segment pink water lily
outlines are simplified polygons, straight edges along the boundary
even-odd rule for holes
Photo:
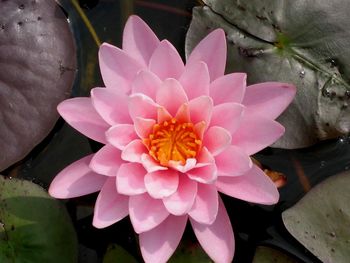
[[[272,82],[246,86],[246,73],[224,74],[226,58],[226,44],[224,30],[218,29],[213,31],[197,45],[184,64],[176,49],[166,40],[160,41],[143,20],[136,16],[131,16],[125,25],[122,50],[106,43],[99,48],[99,60],[102,77],[106,88],[93,88],[89,98],[72,98],[61,103],[58,107],[59,114],[73,127],[89,138],[105,144],[98,152],[75,162],[59,173],[50,186],[49,193],[55,198],[71,198],[99,191],[94,211],[93,226],[103,228],[115,223],[129,215],[133,228],[139,235],[142,256],[146,262],[166,262],[179,244],[188,220],[199,242],[208,255],[216,262],[231,262],[234,254],[234,236],[229,217],[218,192],[250,202],[262,204],[275,204],[279,198],[279,194],[273,182],[252,161],[250,156],[275,142],[284,132],[284,128],[275,120],[292,100],[296,89],[290,84]]]

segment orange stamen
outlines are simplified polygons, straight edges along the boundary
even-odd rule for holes
[[[147,138],[143,139],[143,142],[148,149],[150,155],[159,163],[164,166],[168,166],[169,161],[175,161],[180,162],[183,166],[188,158],[195,158],[201,147],[202,143],[197,135],[194,130],[194,125],[191,123],[179,123],[176,118],[172,118],[172,119],[153,126],[152,132]]]

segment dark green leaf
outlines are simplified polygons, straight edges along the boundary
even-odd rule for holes
[[[270,262],[279,263],[300,263],[300,261],[298,261],[286,254],[276,249],[268,247],[261,246],[257,248],[254,256],[253,263],[272,263]]]
[[[182,241],[172,257],[170,258],[169,263],[209,263],[213,262],[209,257],[204,251],[198,243],[194,243],[187,241]]]
[[[126,263],[137,263],[137,260],[125,250],[125,249],[118,245],[114,244],[113,244],[108,247],[108,248],[103,260],[103,263],[117,263],[121,262]]]
[[[348,104],[350,96],[350,48],[348,44],[350,40],[350,21],[348,17],[350,10],[350,2],[346,0],[322,0],[318,1],[306,0],[285,1],[275,0],[254,0],[247,2],[236,0],[203,0],[209,6],[194,8],[193,19],[187,36],[186,49],[187,55],[199,41],[212,30],[219,27],[224,29],[227,34],[228,50],[227,71],[247,72],[249,84],[268,81],[277,81],[293,83],[298,87],[298,93],[294,102],[279,120],[286,128],[286,134],[273,146],[285,148],[295,148],[309,146],[320,140],[331,138],[346,134],[350,131],[350,117]]]
[[[77,241],[76,234],[71,221],[65,208],[60,202],[50,197],[45,190],[33,183],[16,179],[7,179],[1,176],[0,178],[0,262],[11,263],[37,263],[41,262],[60,263],[73,263],[77,262]]]

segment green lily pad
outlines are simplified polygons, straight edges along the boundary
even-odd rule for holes
[[[117,263],[121,262],[126,263],[137,263],[137,260],[131,255],[125,249],[120,246],[116,244],[113,244],[108,247],[103,259],[103,263]]]
[[[66,18],[60,7],[55,0],[13,0],[9,1],[0,1],[0,63],[1,67],[0,76],[0,146],[1,150],[0,161],[0,172],[27,155],[38,143],[42,141],[54,126],[59,116],[56,109],[58,103],[70,96],[76,69],[76,58],[74,41]]]
[[[37,263],[41,262],[60,263],[77,263],[77,241],[76,234],[68,214],[64,206],[58,201],[50,197],[45,190],[32,182],[15,179],[10,179],[0,176],[0,262],[8,263]]]
[[[279,263],[299,263],[301,262],[280,251],[276,249],[268,247],[263,246],[259,246],[256,250],[253,261],[253,263],[272,263],[270,262]]]
[[[324,181],[315,187],[295,205],[291,208],[283,212],[282,216],[284,224],[290,233],[309,250],[323,262],[348,262],[350,255],[350,194],[349,190],[350,180],[350,172],[345,172],[334,176]]]
[[[209,257],[204,251],[198,243],[193,243],[189,241],[182,241],[179,246],[176,250],[175,252],[169,260],[169,263],[211,263],[213,262]]]
[[[231,0],[202,0],[207,6],[194,8],[193,17],[186,39],[186,51],[188,55],[197,43],[212,30],[219,27],[224,29],[227,35],[228,55],[227,72],[247,72],[249,84],[268,81],[277,81],[293,83],[298,87],[298,93],[293,103],[278,120],[286,127],[286,133],[274,146],[284,148],[297,148],[311,145],[320,140],[337,137],[349,133],[350,129],[350,107],[348,107],[350,96],[350,36],[348,15],[350,11],[350,2],[346,0],[295,0],[291,1],[269,0],[253,0],[249,1]]]

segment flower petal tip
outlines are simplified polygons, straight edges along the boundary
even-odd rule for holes
[[[49,188],[48,193],[51,197],[59,199],[64,199],[66,198],[63,194],[62,196],[62,191],[61,191],[53,185],[51,184]]]
[[[98,229],[102,229],[109,226],[110,225],[104,224],[94,218],[92,223],[93,227],[97,228]]]
[[[221,28],[218,28],[209,33],[207,37],[210,38],[208,37],[216,38],[220,39],[220,37],[222,41],[222,39],[226,39],[226,35],[225,31]]]

